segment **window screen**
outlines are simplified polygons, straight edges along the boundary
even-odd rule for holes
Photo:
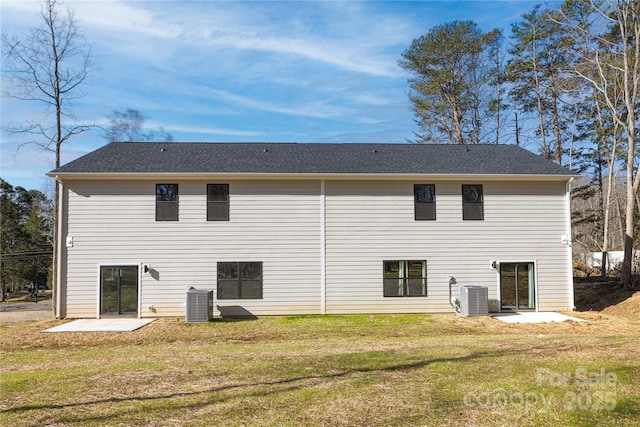
[[[178,221],[178,184],[156,184],[156,221]]]
[[[415,220],[436,220],[435,199],[435,185],[431,184],[414,184],[414,208]]]
[[[207,221],[229,221],[229,184],[207,184]]]
[[[463,215],[463,220],[484,220],[483,211],[483,185],[474,184],[472,185],[462,185]]]

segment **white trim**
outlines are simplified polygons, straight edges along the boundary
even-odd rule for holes
[[[98,263],[97,265],[96,284],[96,319],[100,319],[100,313],[101,305],[100,307],[101,289],[101,270],[102,264]]]
[[[62,180],[56,176],[56,180],[58,183],[58,219],[57,242],[54,242],[57,246],[56,273],[56,307],[55,316],[57,319],[61,318],[62,284],[62,260],[63,256],[62,251],[63,246],[62,244],[63,218],[64,186]]]
[[[100,286],[101,272],[101,267],[106,266],[122,267],[123,266],[136,266],[138,271],[137,288],[137,318],[141,318],[141,312],[142,314],[141,305],[141,295],[142,273],[141,274],[142,266],[141,262],[136,263],[128,262],[101,262],[97,264],[97,276],[96,283],[97,281],[96,296],[96,317],[97,319],[101,318],[100,313],[101,305],[100,307],[101,290]]]
[[[520,263],[522,264],[527,263],[532,263],[534,266],[534,275],[535,311],[538,312],[539,310],[539,288],[538,273],[537,260],[533,259],[498,259],[497,262],[496,274],[497,278],[497,292],[496,292],[498,303],[498,312],[501,312],[502,308],[501,292],[500,273],[501,270],[500,265],[502,263]]]
[[[138,265],[138,274],[137,295],[137,317],[140,318],[142,317],[142,294],[141,296],[142,290],[142,264],[141,261]],[[536,282],[537,284],[537,280],[536,278]]]
[[[573,256],[572,249],[572,237],[571,214],[571,189],[573,178],[571,178],[566,185],[566,193],[565,197],[567,221],[566,220],[567,234],[567,242],[566,247],[569,271],[568,277],[569,303],[569,309],[573,311],[576,309],[575,305],[575,301],[573,279],[573,273],[572,260]]]
[[[326,314],[326,204],[325,181],[321,179],[320,184],[320,246],[320,254],[321,260],[320,264],[321,272],[320,270],[321,302],[320,310],[322,315]]]

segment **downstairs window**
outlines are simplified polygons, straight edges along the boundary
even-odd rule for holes
[[[383,290],[384,297],[422,297],[427,296],[427,265],[426,260],[410,260],[406,261],[383,261]]]
[[[262,279],[262,262],[217,262],[217,299],[262,299],[262,290],[263,286]]]

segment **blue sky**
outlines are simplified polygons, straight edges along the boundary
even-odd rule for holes
[[[106,126],[108,115],[115,110],[137,109],[146,116],[149,128],[162,127],[179,141],[245,142],[371,142],[404,143],[417,131],[408,97],[408,75],[397,64],[401,54],[414,39],[427,32],[432,26],[455,20],[473,20],[484,30],[500,27],[508,38],[511,24],[535,5],[534,1],[421,1],[417,2],[351,1],[287,1],[283,2],[195,1],[76,1],[66,0],[62,8],[70,9],[91,46],[95,69],[85,86],[86,96],[74,102],[72,108],[79,121]],[[1,177],[15,186],[44,190],[49,179],[44,174],[53,168],[53,155],[40,151],[34,146],[19,147],[24,137],[2,133],[1,154]],[[1,1],[0,6],[2,31],[19,35],[38,25],[39,1]],[[2,97],[1,103],[2,127],[42,115],[42,106]],[[72,138],[62,149],[63,164],[105,144],[101,130],[95,129]]]

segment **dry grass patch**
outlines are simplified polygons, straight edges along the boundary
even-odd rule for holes
[[[51,320],[0,330],[2,345],[2,384],[0,410],[3,424],[15,426],[56,425],[196,425],[459,425],[462,421],[474,425],[631,425],[640,419],[639,324],[613,314],[577,313],[590,321],[529,325],[510,325],[488,317],[464,318],[452,315],[412,315],[310,316],[267,318],[250,321],[186,324],[180,319],[161,319],[131,333],[40,333],[45,329],[62,322]],[[580,375],[615,375],[615,383],[585,383]],[[615,407],[605,406],[604,397],[615,399]]]

